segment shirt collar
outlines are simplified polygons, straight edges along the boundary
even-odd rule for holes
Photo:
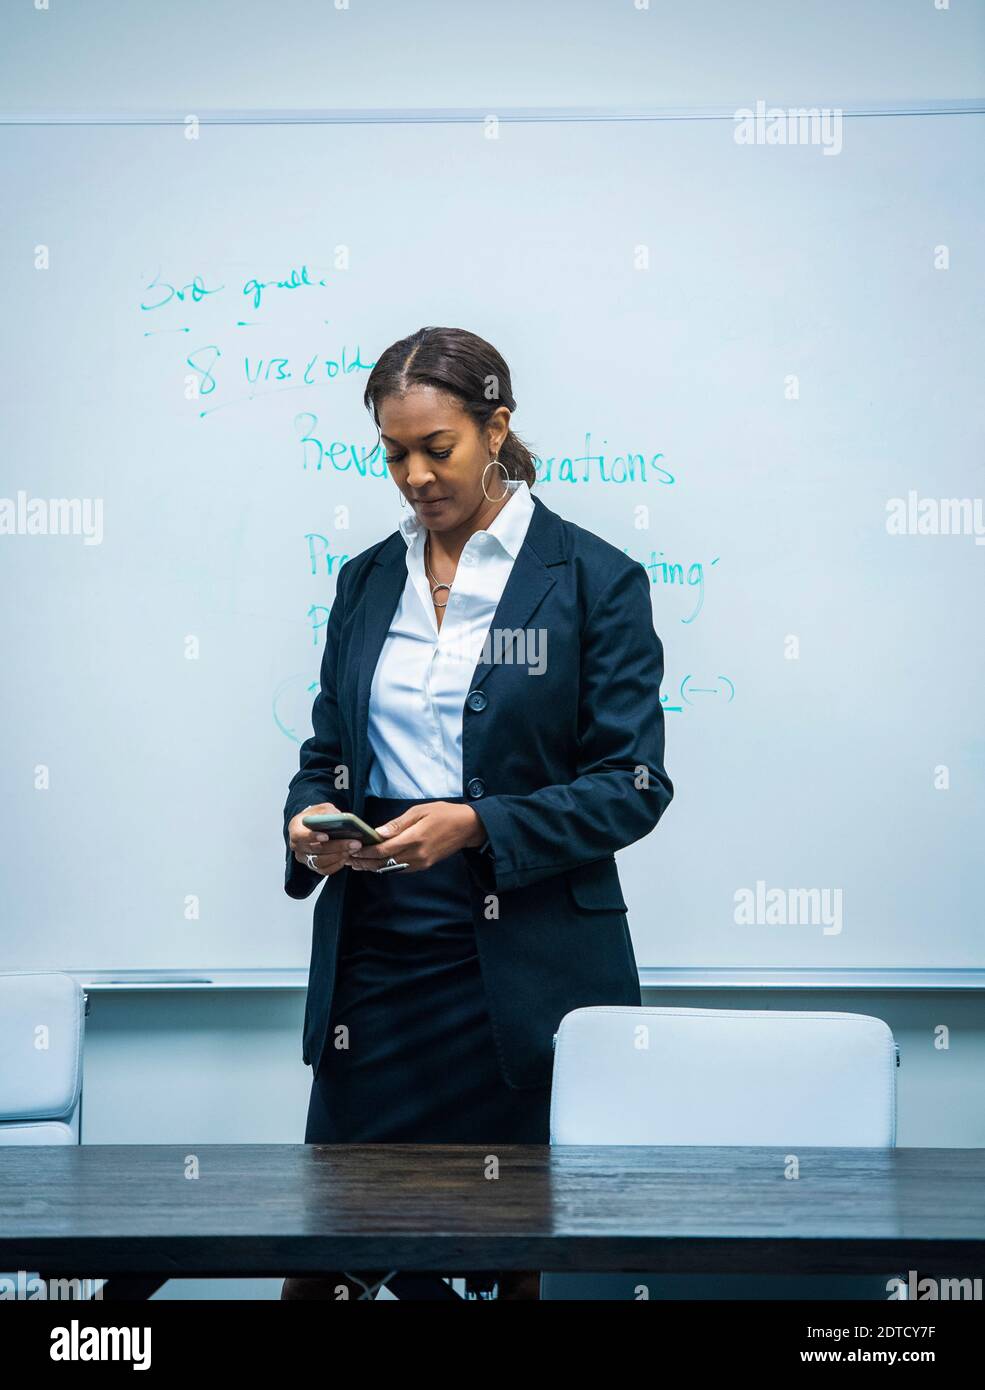
[[[495,539],[511,558],[515,560],[524,540],[534,505],[528,484],[522,480],[511,480],[507,485],[512,495],[485,531]],[[426,529],[413,510],[399,521],[399,529],[409,549]]]

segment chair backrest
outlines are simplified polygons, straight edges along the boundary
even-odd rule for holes
[[[896,1048],[891,1030],[880,1018],[850,1013],[599,1006],[574,1010],[562,1019],[555,1043],[550,1137],[553,1144],[770,1145],[893,1147],[896,1135]]]
[[[80,1143],[80,1106],[85,1018],[85,992],[74,978],[61,972],[0,974],[0,1145],[23,1144]]]
[[[877,1018],[849,1013],[620,1007],[577,1009],[563,1018],[556,1038],[551,1111],[551,1144],[745,1145],[894,1147],[896,1134],[896,1047],[889,1026]],[[885,1301],[901,1272],[878,1275],[742,1275],[725,1269],[716,1274],[576,1274],[543,1272],[540,1296],[546,1300],[720,1300]]]

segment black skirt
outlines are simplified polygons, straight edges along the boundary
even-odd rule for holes
[[[310,1096],[305,1143],[549,1143],[550,1086],[520,1090],[509,1087],[502,1075],[479,962],[465,860],[460,851],[423,871],[382,874],[352,869],[347,885],[329,1035]],[[376,826],[425,801],[370,797],[362,818]]]

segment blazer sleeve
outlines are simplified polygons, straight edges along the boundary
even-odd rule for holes
[[[300,746],[299,769],[290,781],[283,813],[283,830],[286,849],[285,890],[292,898],[304,899],[325,880],[325,876],[298,861],[290,847],[288,832],[290,821],[310,805],[329,802],[344,810],[352,810],[349,790],[336,787],[336,777],[344,771],[338,710],[337,687],[340,635],[344,613],[348,565],[343,565],[339,572],[337,587],[327,626],[320,671],[320,687],[312,708],[313,735]]]
[[[649,580],[643,568],[635,563],[631,571],[618,574],[597,599],[583,629],[578,714],[579,744],[577,775],[571,783],[550,785],[529,794],[492,795],[469,803],[482,821],[489,841],[488,852],[465,851],[491,891],[517,889],[619,850],[651,832],[673,798],[673,785],[664,768],[664,715],[659,693],[663,674],[663,646],[653,627]]]

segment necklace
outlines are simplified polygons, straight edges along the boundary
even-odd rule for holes
[[[431,587],[432,600],[435,607],[444,608],[447,604],[452,588],[452,583],[439,583],[429,568],[428,557],[430,542],[430,535],[428,535],[424,549],[424,561],[426,573],[430,581],[434,581]],[[440,589],[447,590],[447,595],[444,603],[438,603],[435,596]]]

